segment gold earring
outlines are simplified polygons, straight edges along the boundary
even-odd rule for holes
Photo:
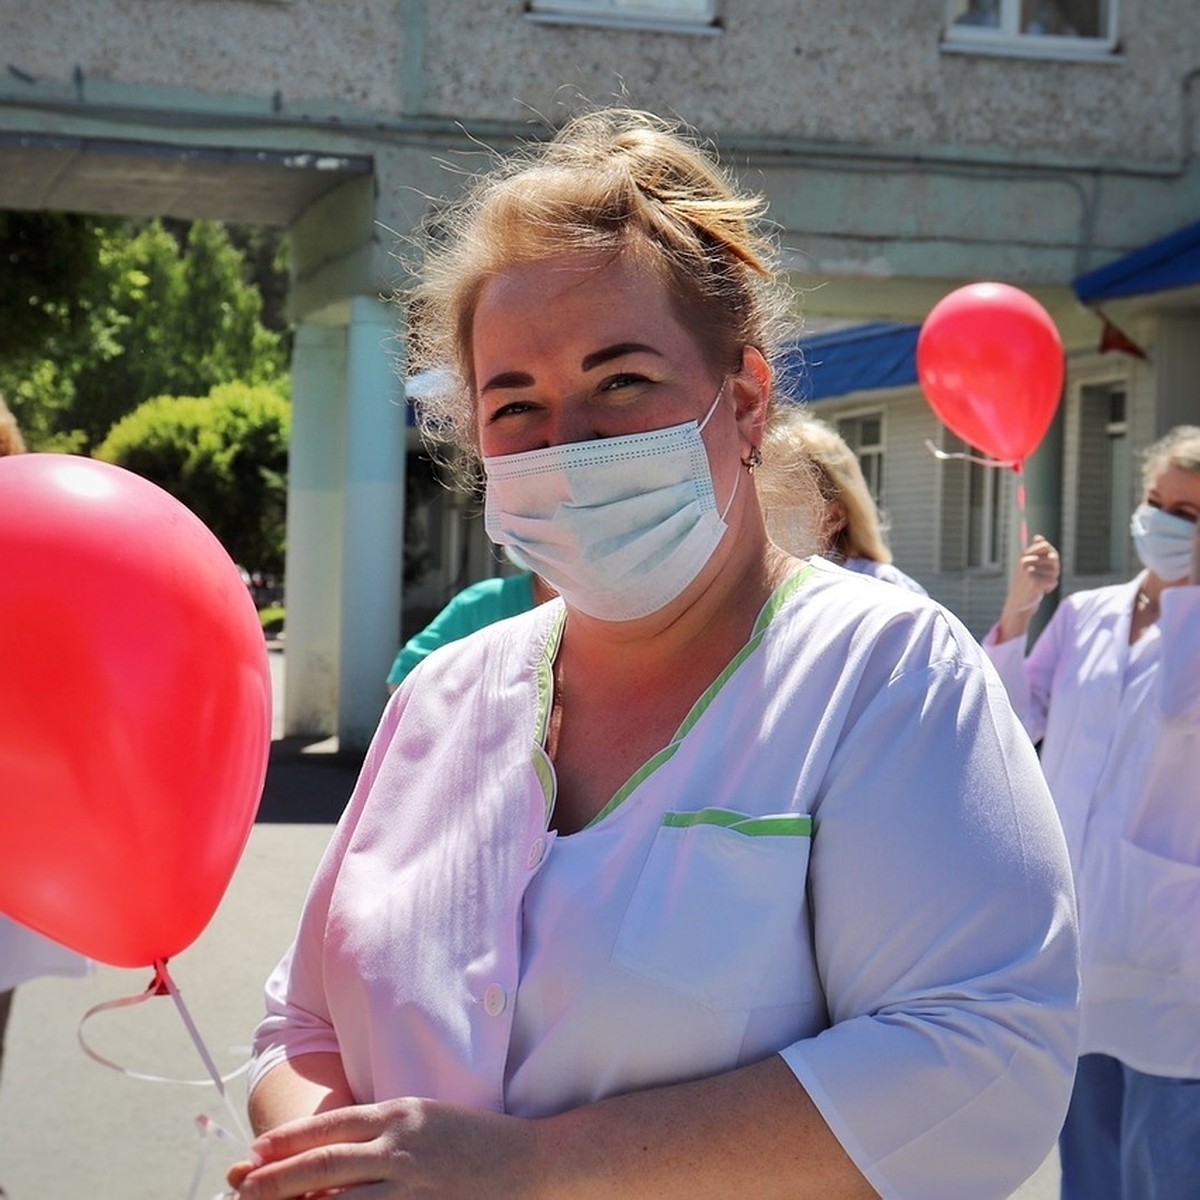
[[[752,448],[748,456],[741,460],[742,464],[747,470],[748,474],[753,475],[756,469],[762,462],[762,455],[760,450],[757,446]]]

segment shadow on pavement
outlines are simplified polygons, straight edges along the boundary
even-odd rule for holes
[[[363,757],[338,752],[335,738],[319,741],[307,738],[282,738],[272,742],[264,790],[256,820],[260,823],[336,823],[352,793]]]

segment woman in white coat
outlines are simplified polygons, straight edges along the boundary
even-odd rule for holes
[[[1079,1071],[1061,1142],[1064,1200],[1170,1200],[1196,1196],[1200,1171],[1200,526],[1200,426],[1177,427],[1145,452],[1143,500],[1132,516],[1132,535],[1144,569],[1130,582],[1067,596],[1026,657],[1026,633],[1039,602],[1059,581],[1059,555],[1047,540],[1035,537],[1020,559],[1000,621],[984,641],[1031,736],[1040,742],[1043,767],[1064,825],[1077,886],[1083,960]]]
[[[753,217],[757,209],[690,139],[647,114],[598,110],[478,184],[463,208],[439,212],[440,236],[424,263],[415,351],[463,380],[443,421],[421,414],[482,465],[487,533],[559,597],[432,652],[394,694],[307,901],[296,940],[269,982],[252,1083],[253,1155],[229,1174],[243,1200],[293,1200],[313,1194],[379,1198],[779,1197],[1003,1200],[1042,1162],[1065,1112],[1074,1059],[1077,958],[1069,858],[1036,758],[976,640],[930,600],[788,555],[768,541],[754,483],[771,391],[776,278]]]

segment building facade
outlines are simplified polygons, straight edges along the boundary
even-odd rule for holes
[[[873,323],[917,325],[944,294],[970,280],[998,279],[1030,290],[1054,316],[1070,358],[1061,419],[1029,468],[1030,523],[1063,540],[1068,588],[1129,570],[1128,540],[1084,531],[1098,495],[1123,520],[1136,484],[1135,447],[1197,411],[1200,293],[1194,282],[1104,301],[1103,313],[1145,356],[1099,350],[1107,325],[1073,285],[1200,218],[1200,10],[1186,0],[654,0],[46,0],[0,0],[6,71],[0,76],[0,206],[265,223],[289,230],[292,252],[294,434],[289,501],[287,732],[337,735],[348,748],[366,744],[386,696],[382,680],[401,636],[461,584],[491,569],[468,504],[446,498],[422,514],[430,567],[421,589],[401,589],[406,472],[413,437],[405,422],[403,311],[386,299],[401,281],[413,229],[490,154],[542,133],[583,102],[623,101],[681,117],[710,137],[724,158],[769,199],[810,334]],[[980,632],[998,609],[1016,543],[1009,480],[994,472],[975,480],[960,461],[936,460],[924,444],[947,438],[914,384],[880,387],[868,386],[819,401],[879,461],[897,561]],[[1097,463],[1110,473],[1104,490],[1093,492]]]

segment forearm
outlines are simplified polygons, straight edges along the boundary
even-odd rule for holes
[[[624,1095],[536,1122],[538,1195],[546,1200],[584,1200],[621,1195],[690,1200],[706,1196],[752,1195],[757,1198],[845,1200],[876,1195],[838,1142],[816,1108],[783,1060],[775,1055],[755,1065],[694,1082]]]
[[[255,1134],[262,1133],[296,1117],[307,1116],[355,1104],[339,1056],[335,1053],[311,1053],[282,1062],[267,1073],[253,1090],[249,1102],[249,1115]]]

